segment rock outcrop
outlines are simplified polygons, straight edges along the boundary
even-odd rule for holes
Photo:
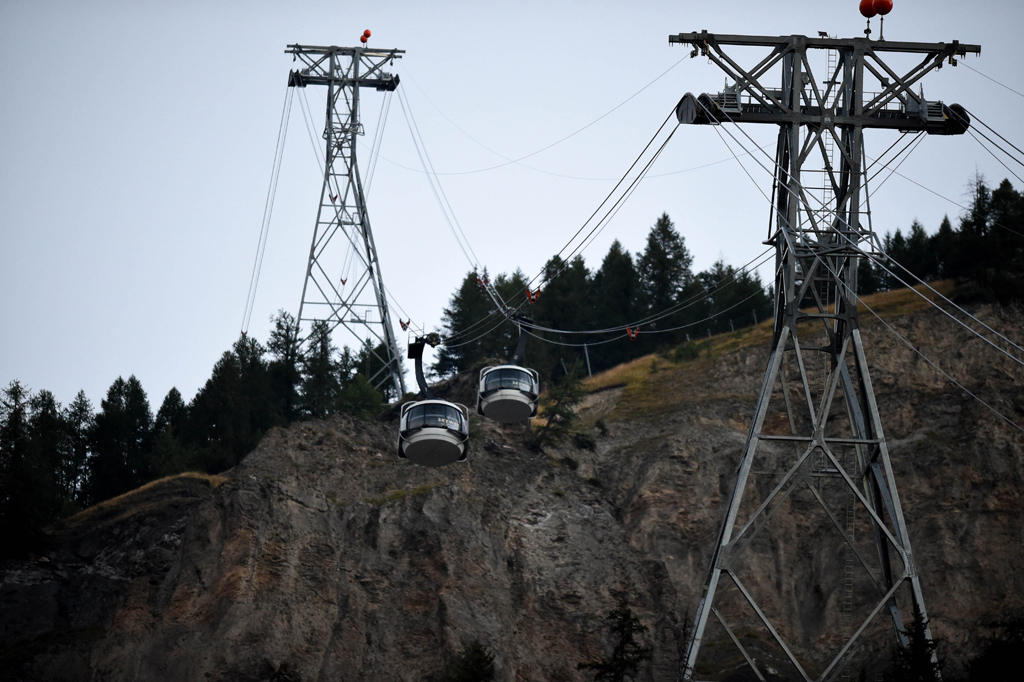
[[[395,459],[395,423],[340,417],[273,430],[241,464],[221,477],[183,476],[150,485],[60,523],[47,554],[0,566],[0,680],[342,680],[347,681],[434,680],[465,643],[478,638],[494,654],[499,681],[584,680],[575,664],[604,655],[611,647],[603,616],[623,598],[646,625],[653,651],[640,680],[678,680],[688,613],[693,613],[760,382],[767,348],[736,342],[737,349],[678,363],[659,359],[643,378],[592,393],[581,413],[597,447],[530,449],[527,426],[504,427],[474,418],[469,463],[434,471]],[[987,620],[1024,607],[1024,434],[937,374],[928,364],[880,326],[865,324],[871,367],[935,632],[952,658],[973,652]],[[901,316],[896,323],[914,344],[1010,419],[1024,424],[1024,371],[933,310]],[[831,571],[827,557],[803,572],[764,567],[783,593],[793,595],[793,610],[804,640],[823,637],[833,617],[815,620],[805,600],[833,603],[835,594],[813,594],[814,570]],[[1018,339],[1024,337],[1019,310],[995,308],[979,311],[991,324]],[[450,386],[452,396],[471,391],[471,379]],[[800,509],[781,532],[796,533]],[[763,330],[735,338],[764,339]]]

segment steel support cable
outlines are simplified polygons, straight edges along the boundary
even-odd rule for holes
[[[470,344],[488,335],[508,320],[504,317],[495,324],[484,332],[468,340],[464,340],[457,343],[448,343],[447,341],[443,341],[446,348],[454,348]]]
[[[427,170],[428,166],[418,140],[415,135],[413,126],[409,118],[408,113],[403,99],[400,95],[399,101],[408,126],[413,138],[414,147],[427,175],[429,184],[448,227],[460,249],[463,253],[468,263],[474,270],[478,268],[477,262],[467,249],[467,245],[463,243],[455,229],[453,222],[446,209],[443,201],[434,183],[434,176]]]
[[[432,191],[453,236],[456,240],[471,266],[475,271],[480,269],[479,261],[457,219],[437,176],[433,171],[433,165],[430,159],[411,110],[407,103],[403,93],[399,91],[399,100],[417,152],[428,178]],[[490,286],[484,286],[485,290],[497,308],[502,309],[507,307],[504,302]]]
[[[885,266],[883,260],[861,249],[845,235],[840,235],[855,249],[864,257],[870,260],[901,283],[931,305],[1000,352],[1024,368],[1024,361],[997,345],[990,339],[974,329],[926,296]],[[942,294],[921,278],[894,259],[887,256],[886,260],[891,261],[915,280],[944,301],[1014,348],[1024,353],[1024,348],[973,315]]]
[[[979,138],[977,133],[973,130],[968,130],[968,134],[988,153],[1001,165],[1012,175],[1020,182],[1024,182],[1019,175],[1015,172],[1001,159],[989,148],[984,145]],[[1001,148],[997,147],[1001,150]],[[1004,150],[1004,154],[1006,153]],[[1009,158],[1013,158],[1012,156]]]
[[[665,127],[672,115],[671,111],[659,128],[621,178],[595,210],[559,251],[556,255],[560,257],[565,250],[570,246],[611,198],[644,156]],[[524,293],[539,278],[545,275],[543,269],[528,281],[525,287],[511,297],[513,299]],[[503,313],[506,319],[520,310],[525,304],[525,300],[513,309],[508,309]],[[600,220],[580,242],[582,245],[600,226]],[[464,330],[460,330],[445,337],[445,341],[457,338]],[[635,186],[643,176],[642,172],[632,181],[631,186]],[[475,323],[471,327],[491,317],[495,312],[494,311]],[[568,265],[568,258],[559,270],[556,276]],[[649,162],[645,169],[651,168]],[[664,149],[664,143],[659,152]],[[579,252],[577,248],[573,253]]]
[[[985,74],[971,67],[964,61],[957,62],[970,70],[981,76],[1019,96],[1024,97],[1024,93],[1018,91]]]
[[[594,226],[573,250],[563,261],[561,265],[553,276],[556,277],[568,267],[572,259],[586,248],[596,237],[614,216],[629,197],[660,155],[667,145],[678,128],[678,123],[665,141],[637,176],[632,180],[630,184],[608,210],[605,214]],[[543,270],[542,270],[530,280],[525,288],[516,294],[517,296],[530,288],[528,287],[539,277],[545,276],[545,282],[550,281]],[[562,250],[563,251],[572,243],[586,225],[585,222],[582,228],[574,235]],[[518,312],[525,305],[525,301],[517,306],[511,314]],[[597,212],[596,210],[586,222],[589,222]],[[612,195],[609,195],[602,204],[606,203],[608,199]],[[642,157],[647,148],[641,154],[637,161]],[[656,138],[661,128],[652,140]],[[561,256],[561,251],[557,255]]]
[[[594,125],[613,113],[643,92],[666,75],[690,56],[687,54],[643,87],[611,109],[589,123],[569,134],[535,151],[515,159],[510,159],[471,136],[443,112],[418,85],[415,80],[411,79],[414,85],[437,111],[462,134],[486,150],[505,160],[505,163],[485,168],[467,171],[442,173],[438,175],[463,175],[490,171],[502,168],[512,164],[518,164],[522,161],[537,155],[554,147],[568,140]],[[544,173],[548,172],[524,165],[525,168]]]
[[[1010,159],[1019,165],[1024,166],[1024,161],[1018,158],[1012,153],[1008,151],[989,137],[983,131],[978,129],[975,127],[968,127],[968,132],[973,136],[979,135],[987,141],[987,142],[1000,151]],[[1023,153],[1011,143],[1007,142],[1012,147],[1019,153]],[[1006,140],[1000,136],[1000,137],[1005,143]],[[977,137],[975,137],[976,141]]]
[[[977,331],[968,326],[960,320],[952,315],[947,311],[925,297],[922,294],[911,287],[904,281],[898,277],[898,276],[883,265],[881,263],[877,258],[870,254],[865,252],[852,240],[848,236],[841,233],[837,231],[836,234],[840,236],[844,239],[853,247],[858,250],[861,254],[875,262],[881,267],[903,284],[909,288],[913,289],[919,295],[935,307],[954,320],[976,335],[994,348],[1006,355],[1014,361],[1020,364],[1024,365],[1024,362],[1023,362],[994,343],[991,340],[977,332]],[[958,310],[969,316],[973,320],[981,324],[987,329],[1008,343],[1021,350],[1024,351],[1024,349],[1020,349],[1018,345],[998,332],[992,329],[976,318],[968,313],[958,306],[956,306]],[[909,157],[909,153],[906,158],[904,157],[897,166],[897,168]],[[888,163],[890,164],[883,164],[883,168],[887,168],[895,159],[895,158]],[[897,172],[896,169],[890,169],[891,171],[889,176],[890,178],[892,174]],[[935,291],[932,287],[928,286],[929,290]],[[799,186],[803,189],[802,185],[797,181],[798,186]],[[909,273],[912,275],[917,279],[919,279],[913,273]],[[911,272],[904,267],[903,269],[908,272]],[[737,141],[737,143],[743,146],[741,142]],[[943,300],[949,301],[943,296]],[[919,137],[918,140],[919,140],[924,138]],[[938,292],[934,292],[937,294],[941,296]],[[881,172],[880,170],[875,177]],[[904,153],[901,150],[900,154]],[[905,146],[904,151],[907,150]],[[865,181],[865,188],[867,184]],[[916,149],[916,144],[914,148]],[[953,303],[950,301],[951,305]],[[900,267],[902,268],[902,264]]]
[[[692,172],[731,161],[734,159],[729,157],[700,165],[656,174],[650,174],[648,178],[660,178]],[[524,166],[530,170],[565,179],[601,182],[607,182],[616,181],[616,177],[591,177],[562,174]],[[425,174],[424,170],[411,167],[397,162],[381,154],[379,158],[396,167],[414,173]],[[770,143],[758,147],[763,150],[775,143]],[[466,173],[442,173],[439,175],[460,174]]]
[[[645,335],[657,334],[683,330],[693,327],[716,318],[742,305],[757,296],[760,292],[754,292],[754,293],[729,307],[696,321],[682,325],[670,328],[645,331]],[[618,340],[625,337],[620,336],[610,339],[595,342],[579,343],[567,343],[546,339],[536,334],[530,333],[534,336],[548,343],[556,345],[579,347],[585,346],[598,345]]]
[[[889,180],[924,140],[926,134],[920,133],[914,139],[889,161],[883,164],[881,168],[873,175],[869,178],[866,177],[863,187],[865,190],[865,203],[880,190],[883,185]],[[870,183],[874,181],[880,174],[886,170],[890,171],[873,189],[869,189]],[[890,168],[891,164],[895,163],[898,158],[899,160],[894,167]],[[867,172],[865,168],[865,177]],[[878,157],[879,160],[883,157]]]
[[[425,171],[436,186],[440,196],[443,200],[442,210],[451,217],[450,221],[456,229],[472,255],[471,264],[475,267],[479,267],[479,259],[468,240],[457,219],[440,182],[438,176],[430,158],[410,105],[402,90],[399,97],[407,122],[410,126],[410,131],[414,138],[414,144],[418,141],[417,150],[422,152],[420,159]]]
[[[965,211],[970,212],[970,208],[956,201],[951,199],[940,193],[927,187],[922,184],[893,169],[894,174],[922,189],[960,208]],[[992,226],[1002,229],[1022,237],[1024,237],[1024,233],[1018,231],[1003,225],[997,222],[993,222]]]
[[[565,252],[593,220],[594,218],[615,194],[616,190],[624,183],[634,169],[654,143],[657,138],[661,133],[674,113],[674,108],[658,128],[658,129],[613,188],[581,226],[566,243],[555,255],[559,258]],[[544,275],[543,270],[528,281],[528,286]],[[592,228],[590,233],[581,240],[581,244],[597,229],[601,222],[600,219],[597,224]],[[630,184],[635,185],[642,176],[642,172]],[[645,167],[649,169],[650,163]],[[613,205],[618,202],[613,202]]]
[[[971,391],[949,374],[900,334],[858,295],[853,294],[857,301],[861,304],[893,334],[910,349],[924,360],[948,380],[988,409],[1001,419],[1018,430],[1024,433],[1023,427],[1004,415],[998,410]],[[834,276],[839,277],[826,263],[822,262],[823,267],[829,270]]]
[[[775,254],[773,253],[767,258],[763,258],[770,252],[774,252],[774,248],[769,248],[740,268],[735,270],[731,275],[719,281],[711,290],[696,294],[685,300],[671,306],[648,317],[620,326],[594,330],[564,330],[527,323],[523,324],[535,331],[564,334],[597,334],[612,333],[624,331],[627,327],[632,328],[652,323],[675,314],[693,306],[713,296],[715,292],[732,285],[738,276],[746,271],[749,266],[760,260],[754,267],[759,267],[768,261]]]
[[[935,307],[973,333],[990,345],[1006,355],[1015,362],[1024,365],[1023,362],[994,343],[989,339],[967,325],[957,318],[953,316],[947,311],[928,299],[911,287],[894,273],[887,268],[875,257],[869,253],[865,253],[857,244],[847,236],[837,231],[836,234],[840,236],[848,242],[852,247],[856,249],[864,256],[879,264],[879,266],[888,272],[905,286],[912,289]],[[1023,351],[1018,345],[998,332],[992,329],[976,318],[968,313],[958,306],[956,306],[958,310],[969,316],[973,320],[977,322],[1006,342]],[[888,168],[891,163],[896,160],[894,158],[887,164],[883,164],[883,169]],[[908,155],[902,159],[896,168],[897,168],[910,156]],[[894,173],[898,173],[895,168],[891,170],[889,177]],[[931,287],[927,285],[930,290],[935,291],[936,294],[941,295]],[[900,267],[909,273],[910,271],[901,265]],[[911,273],[910,274],[923,283],[924,282]],[[798,186],[803,189],[802,185],[797,181]],[[906,146],[900,154],[908,148]],[[741,142],[737,141],[737,143],[743,146]],[[942,299],[948,301],[943,295]],[[918,142],[922,139],[919,135]],[[880,170],[875,177],[882,171]],[[866,188],[867,182],[864,183]],[[957,305],[949,301],[953,305]],[[912,154],[913,149],[910,150]]]
[[[382,99],[381,110],[378,116],[378,121],[371,147],[371,154],[365,187],[365,193],[368,198],[370,190],[379,158],[380,149],[383,139],[383,132],[387,122],[393,91],[387,91]]]
[[[306,88],[300,88],[299,102],[308,136],[314,151],[314,156],[321,174],[325,174],[322,160],[323,152],[316,141],[314,132],[315,126],[306,96]]]
[[[321,159],[323,151],[316,142],[316,137],[314,133],[315,125],[306,95],[306,89],[301,87],[299,100],[304,122],[320,173],[324,176],[324,167]],[[342,274],[350,273],[354,266],[357,253],[350,240],[346,248],[346,254],[342,268]],[[388,302],[398,309],[411,322],[412,318],[385,284],[384,289]],[[389,102],[388,111],[390,106],[390,98],[386,98]],[[334,191],[339,191],[336,184]],[[387,118],[387,111],[383,117]]]
[[[293,95],[292,89],[287,87],[281,118],[272,167],[271,178],[265,203],[258,246],[250,281],[246,304],[243,316],[241,331],[243,335],[247,334],[258,286],[272,214],[287,132],[287,123],[289,119]]]
[[[1024,150],[1022,150],[1015,145],[989,126],[974,113],[965,109],[964,109],[972,119],[979,123],[995,135],[1001,140],[1010,146],[1019,153],[1024,154]]]
[[[650,170],[658,160],[680,126],[677,124],[644,167],[622,195],[618,198],[606,215],[599,222],[597,228],[591,231],[565,260],[566,264],[563,264],[563,269],[570,260],[589,247],[617,215],[620,210],[631,197],[642,180],[647,178]]]

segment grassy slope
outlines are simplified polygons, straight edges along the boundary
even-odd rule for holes
[[[705,399],[708,374],[715,362],[721,355],[753,347],[768,347],[772,337],[772,321],[768,320],[758,325],[691,343],[687,353],[672,352],[651,354],[613,368],[584,380],[585,389],[590,393],[618,386],[624,386],[624,393],[610,417],[618,420],[657,415],[691,401]],[[925,310],[937,296],[922,285],[914,289],[900,289],[867,296],[863,299],[871,309],[884,319]],[[878,324],[873,315],[862,303],[859,307],[860,321],[863,326]],[[931,284],[933,288],[948,297],[954,288],[951,280]],[[693,359],[679,359],[688,355]]]

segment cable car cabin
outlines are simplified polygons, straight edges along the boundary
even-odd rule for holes
[[[405,404],[402,408],[399,426],[398,457],[419,465],[437,467],[466,460],[469,436],[468,409],[462,405],[434,399]]]
[[[539,391],[539,374],[534,370],[512,365],[485,367],[480,374],[477,410],[479,414],[503,423],[519,422],[536,416]]]

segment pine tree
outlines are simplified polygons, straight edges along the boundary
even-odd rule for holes
[[[339,396],[339,408],[343,412],[366,418],[374,417],[381,411],[383,403],[383,397],[380,391],[375,390],[363,374],[356,374],[341,390]]]
[[[92,443],[93,457],[90,463],[88,487],[90,504],[121,494],[151,479],[151,473],[148,469],[148,452],[153,420],[147,396],[137,378],[133,374],[127,381],[120,377],[114,381],[101,405],[100,412],[96,415]]]
[[[968,682],[987,682],[1004,679],[1008,671],[1019,668],[1020,653],[1024,648],[1024,618],[1018,617],[995,624],[996,632],[985,644],[981,653],[967,663]]]
[[[336,349],[332,342],[328,322],[320,320],[313,323],[301,357],[302,376],[301,387],[301,411],[307,418],[322,419],[335,411],[340,385],[336,360]]]
[[[667,213],[663,213],[657,220],[648,235],[645,249],[638,260],[637,268],[639,276],[642,301],[648,313],[660,312],[679,302],[694,277],[691,270],[692,257],[685,245],[685,240],[676,230]]]
[[[932,247],[936,262],[936,271],[939,278],[951,278],[959,276],[959,270],[956,253],[957,236],[952,227],[948,216],[944,216],[936,233],[932,238]]]
[[[265,431],[277,423],[269,386],[267,366],[263,359],[265,351],[255,338],[243,336],[236,341],[231,350],[224,353],[215,365],[210,377],[190,404],[187,434],[183,442],[196,448],[204,470],[211,472],[221,471],[234,465],[254,448]]]
[[[37,518],[42,523],[46,523],[60,516],[71,507],[71,500],[64,497],[61,479],[69,449],[68,434],[61,407],[51,392],[43,389],[29,399],[30,414],[28,423],[30,436],[29,458],[35,475],[32,481],[25,481],[24,485],[31,485],[33,492],[32,506],[36,508]]]
[[[773,310],[773,302],[760,280],[759,274],[746,271],[739,271],[719,260],[709,269],[698,274],[696,278],[704,295],[699,311],[700,319],[710,318],[695,329],[703,330],[709,329],[714,333],[722,333],[749,326],[770,317]]]
[[[197,466],[194,448],[186,446],[182,439],[188,428],[189,410],[178,390],[173,386],[164,399],[157,413],[154,424],[152,445],[149,456],[150,462],[149,468],[153,477],[158,478],[182,472]]]
[[[267,350],[271,357],[268,368],[270,389],[275,405],[275,411],[284,423],[292,421],[299,417],[299,389],[302,376],[300,366],[301,355],[300,328],[298,323],[291,314],[280,309],[277,314],[271,318],[273,326],[267,345]]]
[[[941,674],[944,662],[936,657],[936,642],[928,635],[928,623],[915,602],[912,622],[905,625],[903,632],[907,641],[906,645],[897,647],[892,651],[891,667],[885,674],[886,682],[936,682],[942,679]]]
[[[652,649],[637,641],[637,637],[648,630],[632,612],[625,600],[621,600],[616,608],[606,616],[610,630],[616,641],[611,655],[595,661],[582,662],[577,665],[577,670],[591,670],[595,672],[594,682],[624,682],[627,677],[635,679],[641,663],[651,657]]]
[[[79,391],[75,398],[65,409],[64,420],[68,441],[68,456],[64,463],[64,470],[61,476],[61,484],[65,497],[73,501],[75,508],[83,508],[87,502],[86,480],[91,449],[90,443],[95,424],[93,408],[84,391]]]
[[[487,332],[497,325],[501,319],[486,292],[483,283],[488,277],[486,270],[481,276],[474,272],[468,272],[442,314],[442,336],[451,337],[453,342],[437,348],[436,360],[432,366],[433,373],[440,377],[448,377],[477,365],[486,357],[483,339]]]
[[[593,328],[602,329],[615,328],[634,323],[642,316],[638,308],[639,281],[632,257],[622,246],[619,241],[615,240],[603,260],[601,267],[593,276],[593,286],[595,309]],[[636,346],[632,344],[614,343],[606,348],[602,346],[596,355],[601,359],[593,361],[594,369],[604,369],[621,363],[632,357]]]
[[[544,265],[544,286],[539,299],[534,308],[534,321],[541,326],[568,331],[592,329],[594,314],[591,277],[583,259],[578,256],[567,263],[556,255]],[[563,372],[562,366],[584,361],[582,349],[548,344],[534,345],[534,350],[531,354],[531,364],[541,375],[554,378]],[[553,341],[576,343],[580,341],[578,336],[565,337],[552,333],[545,333]]]
[[[29,402],[32,394],[16,380],[0,393],[0,536],[5,540],[0,545],[0,557],[17,554],[29,548],[37,541],[44,519],[37,504],[36,492],[41,486],[42,472],[31,456],[31,435],[29,425]]]

